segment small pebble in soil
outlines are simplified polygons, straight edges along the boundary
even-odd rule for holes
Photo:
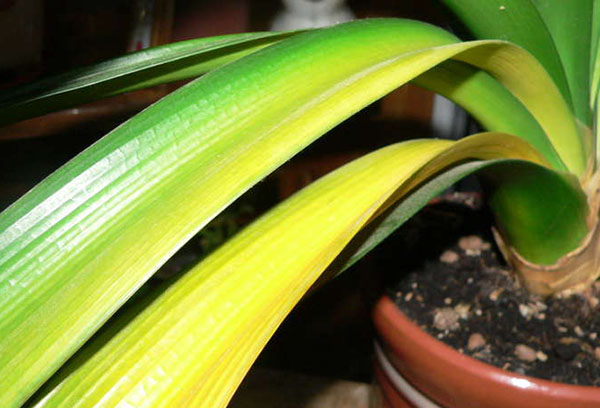
[[[585,352],[591,354],[595,353],[593,347],[589,344],[584,342],[582,343],[581,344],[581,349]]]
[[[545,353],[541,351],[537,351],[536,354],[536,358],[541,361],[543,362],[547,361],[548,357]]]
[[[527,305],[523,304],[519,304],[518,308],[520,313],[525,319],[529,320],[533,314],[533,312],[532,308]]]
[[[498,299],[503,290],[501,289],[497,289],[490,293],[489,298],[492,302],[496,302]]]
[[[441,331],[449,330],[452,331],[457,330],[460,326],[458,321],[460,317],[458,313],[452,308],[444,307],[446,308],[440,308],[435,310],[433,321],[433,326],[437,329]]]
[[[486,342],[484,337],[479,333],[474,333],[472,334],[471,334],[468,340],[467,347],[468,350],[473,351],[481,348],[485,346]]]
[[[459,240],[458,244],[461,249],[468,255],[475,255],[473,256],[480,255],[481,251],[490,249],[491,245],[487,242],[483,241],[482,238],[476,235],[472,235],[463,237]]]
[[[440,261],[449,264],[457,262],[459,260],[459,256],[455,251],[449,250],[445,250],[440,257]]]
[[[465,303],[458,303],[453,309],[457,312],[461,319],[468,319],[470,310],[470,305]]]
[[[526,345],[522,344],[518,344],[515,348],[514,353],[517,357],[519,360],[527,362],[532,362],[536,360],[537,358],[536,351],[530,347]]]

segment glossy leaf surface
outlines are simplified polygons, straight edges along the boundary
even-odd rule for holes
[[[228,204],[294,154],[351,114],[434,66],[452,57],[486,68],[521,100],[548,134],[563,162],[578,175],[584,169],[578,131],[560,94],[538,64],[520,49],[499,41],[460,43],[450,34],[429,25],[411,21],[383,19],[357,22],[300,34],[224,66],[192,82],[125,123],[63,167],[0,215],[0,398],[8,408],[22,403],[120,307],[168,257]],[[505,138],[495,145],[510,147]]]
[[[530,0],[536,7],[551,34],[566,74],[573,101],[575,112],[578,118],[587,125],[591,124],[589,100],[590,96],[590,70],[593,10],[593,0],[572,0],[567,3],[563,3],[550,0]]]
[[[513,95],[497,81],[484,71],[474,68],[470,65],[450,60],[435,67],[416,78],[411,82],[420,86],[442,95],[453,101],[462,107],[477,120],[486,130],[517,135],[530,143],[540,151],[545,152],[547,158],[554,168],[562,170],[567,170],[550,142],[545,136],[543,131],[533,117]],[[509,116],[511,120],[506,120]]]
[[[243,33],[190,40],[146,49],[113,59],[40,80],[31,84],[7,90],[0,93],[0,126],[9,123],[73,106],[86,102],[156,85],[194,77],[293,35],[295,33]]]
[[[441,0],[478,39],[499,39],[509,41],[523,47],[535,56],[549,73],[561,91],[566,100],[571,101],[571,94],[565,71],[552,36],[536,8],[530,0]]]
[[[94,354],[87,353],[64,368],[65,372],[40,395],[36,408],[69,406],[74,408],[131,405],[139,407],[224,407],[247,370],[270,336],[294,305],[362,227],[400,198],[441,170],[466,159],[508,157],[538,161],[542,158],[525,143],[509,135],[481,134],[456,142],[428,140],[412,141],[387,147],[355,161],[318,181],[280,205],[249,227],[172,285],[112,338],[99,338],[91,347]],[[526,161],[523,166],[561,182],[562,175]],[[432,192],[453,181],[451,177],[437,182]],[[412,203],[418,207],[426,203],[427,192]],[[461,167],[463,175],[472,170]],[[500,161],[510,167],[513,161]]]

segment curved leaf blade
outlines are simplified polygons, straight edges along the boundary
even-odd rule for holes
[[[487,47],[474,47],[464,52],[455,59],[470,63],[489,72],[515,95],[528,109],[536,119],[547,135],[561,158],[571,172],[582,178],[585,174],[588,163],[582,135],[578,125],[566,104],[558,102],[556,109],[544,104],[544,97],[552,95],[551,99],[562,100],[557,89],[547,76],[542,67],[529,58],[529,54],[524,52],[520,53],[518,48],[506,47],[500,44],[491,44]],[[546,91],[528,81],[535,77],[533,75],[543,78],[547,86]],[[522,75],[530,69],[531,75]],[[550,111],[554,112],[557,116],[548,115]],[[563,128],[559,133],[552,129]],[[525,67],[531,64],[530,68]]]
[[[84,361],[79,360],[67,376],[40,395],[36,408],[69,406],[75,408],[112,406],[122,403],[147,407],[194,406],[214,408],[225,405],[252,362],[284,317],[358,231],[391,204],[393,200],[413,191],[411,186],[418,186],[431,175],[465,159],[508,157],[541,160],[536,152],[516,137],[496,134],[482,134],[457,142],[428,140],[412,141],[390,146],[359,159],[316,182],[277,207],[230,241],[175,283],[123,329],[106,343],[95,347],[97,352]],[[541,166],[525,162],[536,171],[562,176]]]
[[[388,237],[429,202],[429,201],[442,193],[449,187],[463,178],[487,167],[510,161],[510,159],[495,159],[497,160],[475,161],[459,165],[440,174],[425,182],[404,198],[395,203],[385,212],[359,232],[356,237],[357,244],[352,248],[352,242],[345,251],[349,252],[342,260],[342,266],[335,268],[335,273],[339,274],[360,260],[379,244]]]
[[[548,0],[531,0],[537,9],[551,34],[566,74],[576,115],[586,125],[591,125],[591,121],[589,101],[590,95],[590,68],[592,37],[593,0],[574,0],[567,2],[559,2]]]
[[[516,135],[529,142],[541,152],[544,152],[546,157],[555,169],[566,171],[566,167],[559,157],[551,143],[545,136],[544,132],[529,112],[509,91],[484,71],[476,69],[469,65],[451,60],[438,65],[414,79],[413,83],[442,95],[453,101],[462,107],[474,117],[486,130]],[[506,117],[512,118],[507,122]]]
[[[508,168],[490,169],[484,172],[487,185],[491,186],[489,197],[490,206],[496,217],[496,224],[511,246],[518,249],[519,254],[536,264],[551,265],[563,255],[577,248],[589,231],[587,225],[588,208],[586,195],[579,187],[578,181],[565,176],[558,180],[554,173],[533,171],[529,167],[516,163]],[[571,225],[571,228],[556,227],[564,224]]]
[[[297,32],[273,33],[264,32],[236,34],[190,40],[150,48],[92,65],[40,80],[27,85],[0,92],[0,126],[10,123],[95,100],[161,84],[194,77],[286,38]]]
[[[551,76],[559,88],[564,98],[572,105],[571,94],[567,77],[554,41],[547,27],[538,12],[530,0],[488,0],[484,1],[472,0],[442,0],[445,5],[469,28],[475,37],[481,39],[498,39],[512,42],[526,49],[538,59]]]
[[[173,252],[237,197],[294,154],[351,114],[439,63],[454,57],[488,69],[519,96],[547,131],[576,145],[578,135],[569,131],[569,110],[550,80],[530,56],[520,49],[498,41],[459,43],[453,36],[435,27],[411,21],[383,19],[357,22],[300,34],[215,70],[181,89],[120,126],[42,183],[0,215],[0,398],[8,407],[20,404],[108,319]],[[575,172],[582,167],[576,152],[555,144],[560,155]],[[533,83],[516,80],[529,74]]]
[[[598,55],[600,52],[598,45],[600,38],[600,2],[597,0],[593,0],[593,6],[592,25],[591,34],[590,57],[590,107],[593,113],[595,110],[594,106],[600,81],[600,59]]]

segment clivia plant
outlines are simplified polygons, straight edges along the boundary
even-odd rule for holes
[[[6,124],[79,103],[182,78],[200,77],[128,120],[56,171],[0,215],[0,399],[3,407],[224,407],[257,355],[284,317],[325,270],[334,275],[352,264],[442,190],[467,174],[482,172],[502,249],[527,289],[544,295],[584,289],[599,275],[597,137],[599,5],[596,0],[571,0],[559,3],[548,0],[444,0],[479,40],[464,42],[444,30],[418,21],[395,19],[364,20],[303,32],[239,34],[188,41],[146,50],[4,92],[0,98],[0,122]],[[267,213],[178,279],[124,304],[180,246],[239,196],[327,130],[409,80],[448,97],[468,110],[487,131],[456,141],[414,140],[389,146],[369,154],[320,179]]]

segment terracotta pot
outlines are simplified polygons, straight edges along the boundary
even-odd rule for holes
[[[374,310],[374,324],[381,343],[376,346],[377,355],[376,374],[383,395],[384,405],[393,408],[434,408],[438,407],[449,408],[583,408],[600,407],[600,387],[589,387],[563,384],[529,377],[502,370],[462,354],[426,333],[404,315],[388,296],[384,296],[377,303]]]

